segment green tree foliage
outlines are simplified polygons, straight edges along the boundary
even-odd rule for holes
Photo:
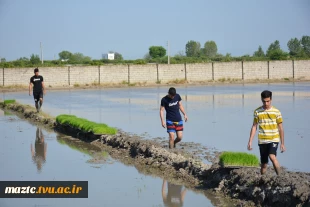
[[[117,52],[115,52],[115,58],[114,56],[115,60],[123,60],[123,58],[121,54]]]
[[[189,40],[185,47],[186,56],[189,57],[198,57],[200,53],[200,43],[192,40],[190,42]]]
[[[286,60],[289,54],[285,52],[280,49],[276,49],[272,50],[269,54],[269,58],[272,60]]]
[[[59,59],[62,60],[69,60],[71,58],[72,54],[71,52],[67,51],[63,51],[58,54],[59,55]]]
[[[25,57],[21,57],[17,60],[20,61],[29,61],[29,58]]]
[[[310,36],[303,36],[301,39],[301,43],[304,51],[308,56],[309,58],[310,56]]]
[[[288,48],[290,52],[290,55],[295,56],[296,56],[301,53],[302,48],[301,43],[297,38],[293,38],[289,40],[287,44]]]
[[[269,58],[270,56],[272,51],[279,50],[281,50],[279,41],[277,39],[275,42],[271,43],[267,50],[266,54]]]
[[[32,54],[30,58],[30,62],[34,65],[39,64],[40,63],[40,59],[39,55]]]
[[[164,47],[160,46],[152,46],[150,47],[149,48],[149,55],[153,58],[155,59],[158,58],[164,57],[166,54],[166,49]]]
[[[69,60],[70,63],[76,63],[80,64],[82,63],[87,64],[91,62],[91,58],[87,56],[85,56],[81,53],[75,53],[73,54],[72,54]]]
[[[265,57],[265,54],[261,46],[259,46],[258,50],[254,52],[253,56],[256,57]]]
[[[213,41],[207,41],[204,45],[204,49],[203,51],[205,56],[210,57],[215,57],[217,53],[217,46],[215,42]]]

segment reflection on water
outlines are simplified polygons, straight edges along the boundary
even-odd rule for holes
[[[200,143],[206,147],[221,150],[247,152],[247,144],[249,136],[249,130],[252,124],[254,110],[261,105],[260,94],[264,89],[273,91],[273,105],[281,111],[284,120],[285,142],[287,151],[279,156],[280,164],[292,170],[310,171],[310,165],[304,165],[302,160],[297,162],[294,158],[297,151],[301,157],[309,157],[310,153],[307,147],[310,143],[310,133],[309,129],[310,117],[310,83],[285,83],[281,84],[255,84],[210,86],[176,86],[177,91],[183,99],[183,104],[190,120],[184,124],[184,136],[182,142],[191,142]],[[167,137],[166,131],[162,128],[159,117],[160,99],[167,94],[168,86],[152,88],[130,88],[114,89],[84,90],[50,91],[45,98],[45,111],[54,116],[61,114],[73,114],[96,122],[105,123],[111,126],[120,128],[124,131],[141,135],[147,133],[146,138]],[[5,93],[2,98],[15,99],[26,104],[32,104],[32,99],[25,93]],[[252,153],[259,155],[256,136],[254,140]]]
[[[44,135],[41,128],[37,127],[34,146],[34,148],[32,143],[31,145],[31,153],[33,162],[36,164],[37,169],[38,173],[41,173],[43,165],[45,164],[46,160],[47,144],[44,140]]]
[[[163,180],[153,175],[142,173],[136,168],[130,164],[123,164],[112,159],[107,152],[102,151],[97,147],[74,138],[60,134],[34,126],[28,122],[13,115],[13,117],[4,116],[0,117],[0,143],[0,162],[1,170],[1,180],[34,181],[81,180],[89,181],[89,199],[55,199],[52,201],[49,199],[0,199],[0,206],[12,207],[19,206],[29,207],[38,206],[73,206],[77,207],[88,206],[133,206],[137,207],[152,206],[163,206],[163,195],[161,191]],[[183,198],[183,206],[224,206],[216,204],[220,202],[219,198],[187,188],[186,199]],[[175,202],[180,204],[182,202],[181,197],[176,196],[180,187],[176,187],[171,184],[166,184],[166,202]],[[31,157],[29,154],[29,145],[31,152]]]
[[[173,183],[168,182],[165,180],[163,180],[162,189],[162,194],[163,202],[166,207],[179,207],[183,206],[184,202],[184,198],[186,193],[186,188],[181,185],[171,184]],[[167,188],[167,192],[166,190]]]
[[[82,154],[92,155],[92,152],[100,151],[101,150],[97,147],[84,142],[79,140],[80,139],[69,137],[71,136],[67,136],[60,134],[56,134],[57,142],[63,145],[65,145],[71,148],[72,149],[84,153]]]

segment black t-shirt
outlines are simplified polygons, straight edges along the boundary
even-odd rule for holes
[[[173,99],[169,98],[168,95],[167,95],[161,99],[161,106],[165,107],[166,113],[166,120],[172,121],[175,122],[181,121],[182,119],[181,115],[179,109],[180,111],[179,105],[179,101],[181,101],[182,100],[179,94],[176,94]]]
[[[33,76],[30,78],[30,82],[34,85],[33,88],[33,92],[40,92],[42,91],[42,87],[43,77],[39,75],[40,76]]]

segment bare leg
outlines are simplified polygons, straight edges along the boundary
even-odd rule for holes
[[[267,163],[263,163],[265,164],[261,164],[261,175],[265,174],[267,170]]]
[[[280,166],[278,161],[275,155],[273,154],[269,154],[269,157],[273,164],[274,169],[277,175],[279,175],[281,172]]]
[[[43,104],[43,100],[44,99],[40,98],[40,106],[44,105]]]
[[[177,132],[177,136],[175,140],[174,141],[174,147],[175,147],[177,143],[181,141],[183,136],[183,132],[181,131],[177,131],[176,134]]]
[[[174,132],[169,132],[169,147],[170,149],[174,148]]]

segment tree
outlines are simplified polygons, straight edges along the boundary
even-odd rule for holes
[[[17,60],[20,61],[29,61],[29,58],[25,57],[21,57]]]
[[[69,60],[69,62],[74,63],[87,63],[91,61],[91,58],[87,56],[85,56],[81,53],[75,53],[73,54],[72,54]]]
[[[256,57],[265,57],[264,51],[263,50],[261,46],[259,46],[258,50],[254,52],[253,56]]]
[[[304,51],[310,58],[310,36],[303,36],[301,40],[301,43]]]
[[[30,58],[30,62],[33,64],[39,64],[40,63],[40,59],[39,55],[32,54]]]
[[[149,54],[153,59],[156,58],[160,58],[165,56],[166,54],[166,49],[164,47],[160,46],[152,46],[150,47],[149,48]]]
[[[59,59],[64,60],[69,60],[71,58],[72,54],[71,52],[67,51],[63,51],[58,54],[59,55]]]
[[[6,62],[6,58],[1,58],[0,61],[1,63]]]
[[[115,58],[114,56],[115,60],[123,60],[123,58],[121,54],[117,52],[115,52]]]
[[[200,43],[192,40],[188,42],[185,47],[186,56],[189,57],[198,57],[200,52]]]
[[[299,54],[300,54],[300,53],[302,49],[301,43],[297,38],[293,38],[289,40],[287,44],[288,48],[290,52],[290,55],[295,56]]]
[[[204,54],[208,57],[215,57],[217,53],[217,46],[215,42],[213,41],[207,41],[204,45]]]
[[[287,59],[288,53],[285,52],[280,49],[274,49],[276,50],[272,50],[269,55],[269,58],[272,60],[285,60]]]
[[[269,58],[271,53],[271,52],[277,50],[281,50],[279,41],[277,40],[273,43],[271,43],[267,50],[266,54]]]

